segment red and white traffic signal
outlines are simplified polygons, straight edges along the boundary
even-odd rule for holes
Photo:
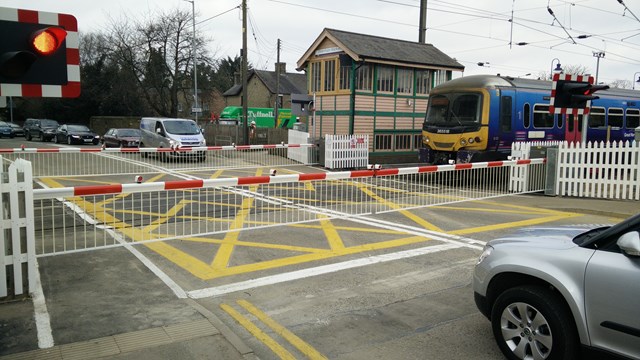
[[[595,79],[591,76],[576,75],[566,74],[554,74],[552,86],[549,112],[559,114],[567,114],[579,115],[590,113],[591,101],[600,98],[594,95],[596,91],[609,89],[608,85],[593,85]]]
[[[0,33],[4,34],[0,45],[0,96],[51,97],[78,97],[80,92],[79,45],[76,19],[71,15],[0,7]]]

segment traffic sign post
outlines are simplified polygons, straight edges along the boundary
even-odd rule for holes
[[[77,21],[73,15],[0,7],[0,31],[3,35],[3,39],[0,43],[0,96],[49,97],[78,97],[80,93],[80,69],[79,44],[77,26]]]

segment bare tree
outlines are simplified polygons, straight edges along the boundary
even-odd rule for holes
[[[618,79],[608,84],[611,88],[628,89],[632,89],[633,87],[633,85],[631,81],[627,80]]]
[[[583,65],[565,65],[567,66],[563,66],[562,73],[566,74],[579,75],[584,75],[589,74],[589,68]],[[551,80],[553,76],[554,73],[544,72],[540,72],[538,75],[538,79],[544,79]]]
[[[113,58],[121,66],[129,70],[133,75],[133,79],[151,108],[160,116],[176,117],[178,113],[179,93],[188,87],[192,80],[189,76],[192,66],[192,50],[191,13],[179,10],[173,10],[144,21],[138,21],[127,18],[118,22],[113,21],[109,35]],[[196,37],[196,45],[199,62],[209,63],[203,38]]]

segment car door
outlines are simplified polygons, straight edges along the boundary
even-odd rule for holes
[[[638,304],[640,300],[640,256],[632,256],[623,254],[615,244],[615,238],[613,244],[607,248],[596,251],[587,265],[585,276],[585,305],[587,321],[592,346],[604,349],[635,358],[640,358],[640,314]]]

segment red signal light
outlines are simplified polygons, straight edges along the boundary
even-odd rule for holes
[[[49,27],[35,32],[31,40],[31,46],[39,55],[43,56],[47,56],[55,53],[62,44],[67,34],[65,30],[59,27]]]

